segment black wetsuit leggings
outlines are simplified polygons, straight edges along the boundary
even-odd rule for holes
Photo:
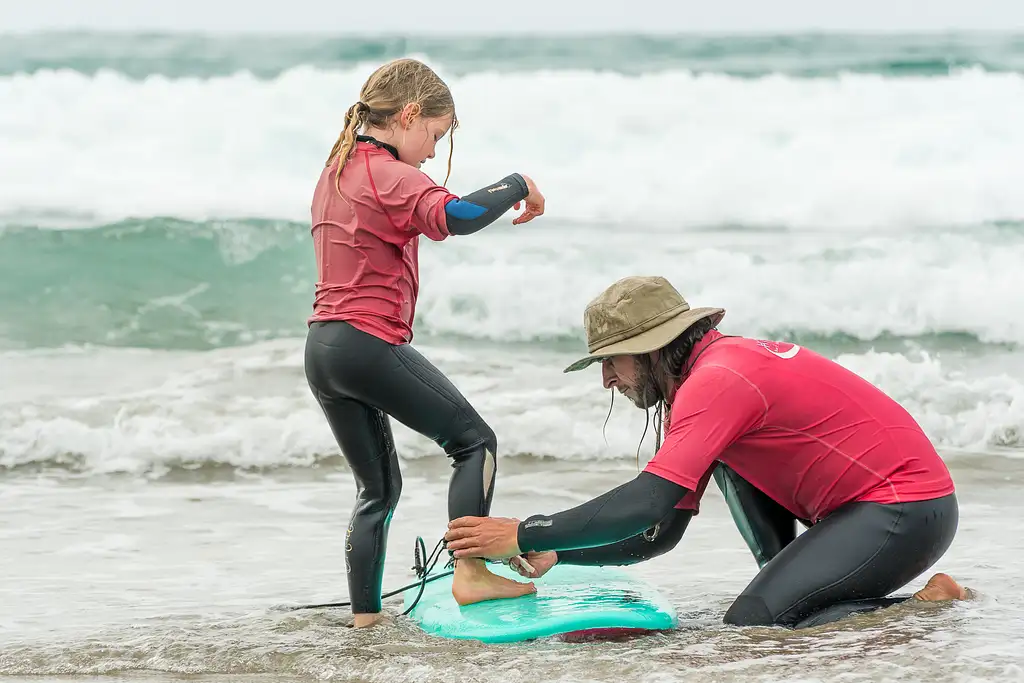
[[[449,485],[448,518],[488,515],[493,492],[497,447],[495,434],[451,382],[410,345],[393,345],[341,321],[312,323],[307,334],[304,363],[307,380],[352,471],[358,493],[349,526],[346,547],[346,568],[353,613],[375,613],[381,611],[381,586],[389,524],[401,493],[402,479],[388,416],[436,442],[452,460],[453,471]]]
[[[958,527],[958,505],[955,493],[925,501],[890,504],[859,502],[847,504],[796,536],[796,517],[720,463],[714,477],[730,505],[733,517],[762,569],[733,603],[724,616],[725,623],[737,625],[776,625],[804,627],[828,623],[850,615],[896,604],[911,596],[889,596],[924,572],[947,551]]]

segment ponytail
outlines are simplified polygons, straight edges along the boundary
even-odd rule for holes
[[[330,166],[336,156],[339,157],[338,164],[336,186],[340,194],[340,178],[341,172],[355,145],[356,134],[363,124],[365,116],[370,108],[364,103],[360,101],[350,106],[346,112],[342,131],[334,145],[324,166]]]
[[[357,133],[361,130],[387,129],[404,107],[410,104],[415,105],[414,112],[417,117],[432,118],[448,115],[452,117],[451,130],[453,134],[458,124],[451,93],[447,85],[438,77],[436,73],[420,61],[408,58],[402,58],[386,63],[373,72],[361,88],[358,101],[346,110],[342,131],[334,145],[324,166],[330,167],[336,159],[338,164],[336,185],[340,194],[340,175],[356,144]],[[445,185],[450,177],[453,148],[451,144]]]

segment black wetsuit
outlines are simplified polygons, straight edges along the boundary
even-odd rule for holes
[[[950,546],[958,524],[958,506],[955,493],[927,501],[890,504],[850,502],[796,536],[797,518],[720,462],[714,477],[730,505],[730,509],[761,570],[727,610],[724,622],[736,625],[777,625],[800,627],[816,625],[901,602],[910,596],[889,597],[893,593],[931,567]],[[559,562],[574,564],[631,564],[665,553],[679,542],[693,513],[673,508],[688,490],[645,471],[633,480],[587,503],[551,516],[531,516],[519,525],[519,546],[522,551],[558,550]]]
[[[304,363],[307,380],[354,475],[358,498],[349,525],[346,544],[346,567],[353,613],[375,613],[381,611],[381,586],[389,524],[401,493],[402,479],[388,416],[437,443],[451,459],[454,470],[449,484],[448,518],[488,515],[494,487],[497,447],[495,433],[447,377],[409,344],[393,345],[340,320],[311,323],[307,337]],[[521,176],[514,174],[471,194],[446,203],[447,230],[453,235],[468,235],[488,225],[527,195],[527,187]],[[359,140],[379,145],[398,157],[394,147],[360,135]]]

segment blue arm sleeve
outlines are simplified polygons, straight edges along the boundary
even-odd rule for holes
[[[450,235],[466,235],[474,233],[490,224],[518,202],[526,198],[528,191],[526,183],[518,173],[514,173],[497,182],[461,198],[449,200],[445,206],[447,228]]]

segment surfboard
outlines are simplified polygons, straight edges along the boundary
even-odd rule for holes
[[[505,643],[555,636],[571,639],[599,633],[632,633],[673,629],[679,622],[674,607],[656,588],[617,568],[564,565],[557,565],[535,581],[536,594],[510,599],[493,600],[460,607],[452,597],[450,576],[427,583],[418,602],[408,616],[426,633],[445,638],[476,640],[488,643]],[[494,573],[522,581],[521,577],[505,565],[493,563],[488,565]],[[413,603],[419,590],[419,585],[403,592],[404,610]]]

